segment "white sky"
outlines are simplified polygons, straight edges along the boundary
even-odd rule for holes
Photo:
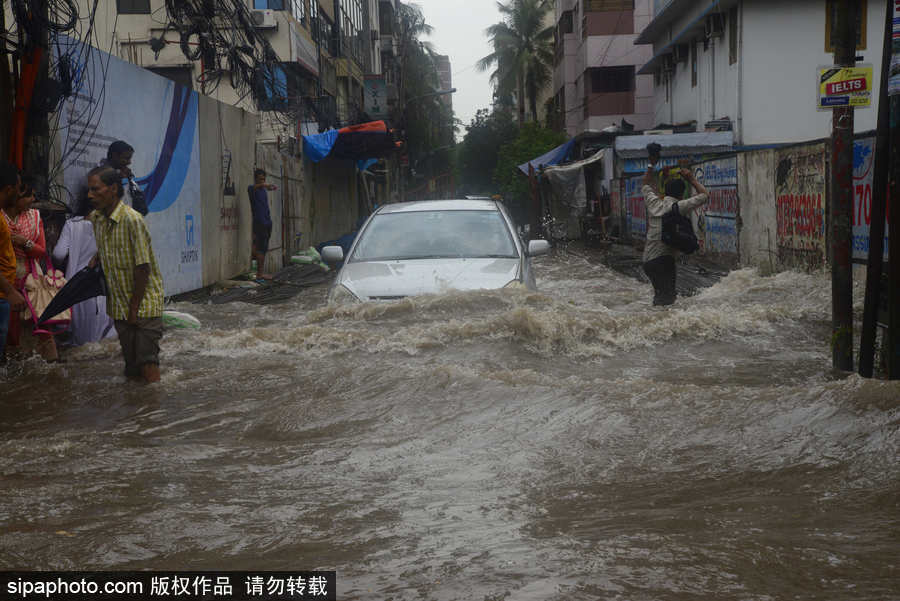
[[[489,82],[490,71],[480,72],[473,66],[477,61],[490,53],[491,49],[483,30],[501,20],[495,0],[412,0],[412,4],[418,4],[423,10],[426,22],[434,28],[433,35],[426,39],[433,43],[437,53],[449,55],[452,69],[452,82],[457,91],[453,96],[453,107],[457,117],[464,125],[468,125],[474,117],[476,110],[491,107],[493,89]],[[466,134],[464,128],[459,134],[460,138]]]

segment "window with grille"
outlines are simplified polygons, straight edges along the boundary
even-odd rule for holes
[[[594,68],[590,69],[591,84],[591,93],[610,93],[634,91],[635,87],[635,66],[620,66],[618,67],[610,67]]]
[[[291,12],[295,19],[305,25],[306,25],[306,0],[290,0],[291,4]]]
[[[117,0],[117,12],[120,14],[150,14],[150,0]]]
[[[263,68],[265,68],[266,72],[263,77],[263,93],[257,102],[259,110],[263,111],[276,110],[285,110],[288,106],[288,74],[282,65],[278,64]]]

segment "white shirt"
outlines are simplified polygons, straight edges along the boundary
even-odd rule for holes
[[[695,210],[708,203],[708,195],[701,193],[684,200],[680,200],[667,196],[659,197],[651,185],[643,184],[642,191],[647,212],[647,234],[643,257],[643,261],[647,262],[665,255],[678,256],[679,252],[661,241],[662,227],[662,218],[671,208],[673,203],[677,203],[679,212],[685,216],[689,216]],[[696,234],[698,230],[696,217],[692,215],[692,223]]]

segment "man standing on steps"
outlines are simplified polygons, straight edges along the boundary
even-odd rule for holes
[[[269,208],[267,191],[278,189],[274,185],[266,183],[266,171],[258,167],[254,172],[254,184],[248,187],[248,193],[251,206],[253,222],[251,258],[257,260],[257,273],[259,278],[271,280],[273,276],[265,273],[265,258],[268,251],[269,241],[271,235],[272,223]]]
[[[654,291],[653,306],[664,306],[673,304],[677,296],[676,285],[676,269],[675,258],[680,252],[662,241],[662,228],[663,216],[672,209],[673,204],[677,202],[678,210],[684,217],[708,202],[708,193],[705,187],[698,182],[690,169],[682,168],[679,176],[665,179],[664,196],[660,197],[656,188],[657,176],[655,172],[655,162],[651,155],[651,162],[644,177],[642,191],[647,213],[647,234],[643,257],[643,269],[651,281]],[[692,186],[697,193],[683,200],[687,185]]]

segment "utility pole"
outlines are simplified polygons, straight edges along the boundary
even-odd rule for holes
[[[832,275],[832,350],[833,368],[845,371],[853,371],[852,345],[853,341],[852,272],[851,254],[853,193],[852,180],[854,118],[852,106],[834,107],[831,143],[831,192],[830,215]],[[838,7],[836,21],[833,25],[834,61],[837,67],[853,67],[855,63],[856,39],[856,16],[859,0],[836,0]]]
[[[895,143],[900,135],[900,90],[895,89],[891,93],[890,100],[891,104],[890,131],[891,146],[890,187],[890,198],[887,217],[889,221],[889,302],[887,354],[888,379],[900,379],[900,144]],[[893,57],[900,59],[900,25],[894,24]],[[900,19],[900,0],[892,0],[887,8],[889,12],[893,5],[893,19]]]
[[[891,146],[889,137],[890,115],[890,98],[887,91],[891,61],[892,31],[892,12],[889,5],[886,10],[880,81],[877,100],[878,108],[876,131],[873,185],[865,299],[859,358],[859,375],[870,379],[873,374],[878,311],[881,289],[881,280],[883,263],[885,219]]]

